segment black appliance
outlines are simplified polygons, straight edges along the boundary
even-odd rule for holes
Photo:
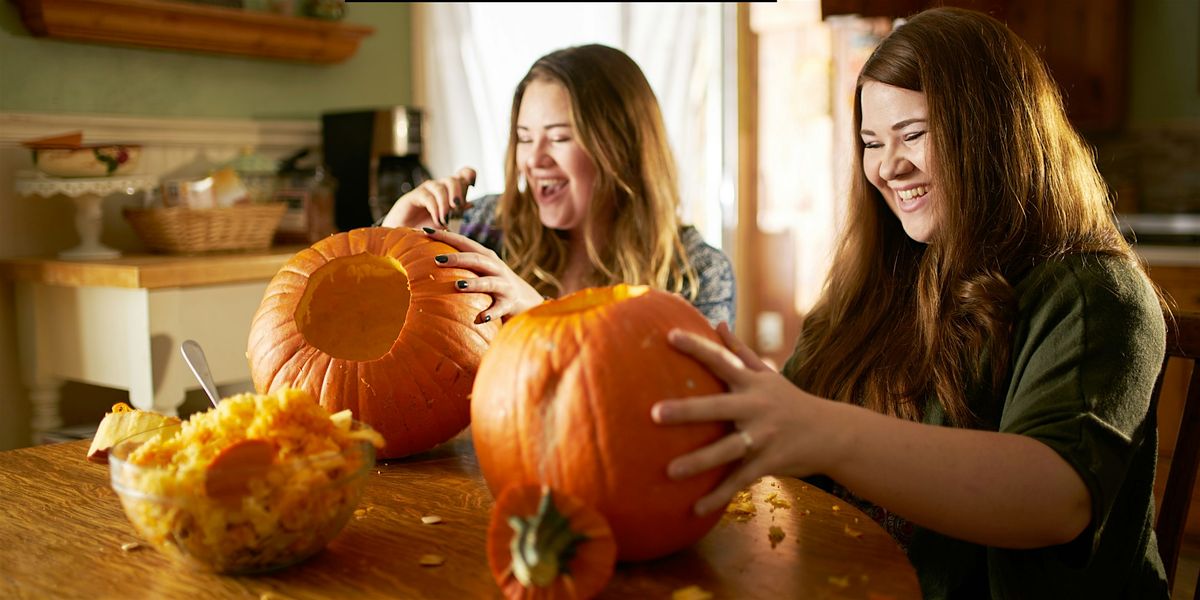
[[[396,106],[386,108],[326,113],[322,115],[322,140],[325,163],[337,184],[334,210],[336,227],[342,231],[372,225],[384,216],[399,197],[432,177],[421,161],[422,144],[421,111],[412,107]]]

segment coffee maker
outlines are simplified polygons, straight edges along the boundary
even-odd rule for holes
[[[421,161],[422,144],[421,111],[413,107],[395,106],[386,108],[326,113],[322,114],[322,139],[325,162],[331,175],[337,183],[334,212],[336,227],[342,231],[372,225],[384,216],[399,197],[432,177]]]

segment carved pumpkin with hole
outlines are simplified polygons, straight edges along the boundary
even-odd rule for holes
[[[492,303],[488,294],[456,292],[455,280],[475,278],[471,271],[436,266],[434,256],[457,251],[416,231],[378,227],[357,229],[325,238],[291,258],[269,283],[262,302],[253,319],[247,349],[253,383],[260,394],[287,386],[308,390],[330,413],[350,408],[355,418],[378,430],[387,441],[380,458],[396,458],[427,450],[459,433],[469,422],[469,394],[481,357],[498,328],[498,323],[475,324],[476,316]]]
[[[482,362],[473,390],[471,431],[481,470],[494,497],[511,484],[546,484],[597,509],[611,525],[621,560],[644,560],[663,556],[692,544],[709,531],[721,516],[721,510],[704,517],[694,516],[693,505],[725,477],[728,467],[674,482],[666,474],[669,460],[714,442],[731,431],[729,424],[658,425],[651,420],[650,407],[659,400],[722,393],[727,387],[700,363],[669,346],[666,337],[672,327],[694,332],[720,343],[719,338],[699,311],[679,296],[641,286],[619,285],[585,290],[542,304],[506,322]]]

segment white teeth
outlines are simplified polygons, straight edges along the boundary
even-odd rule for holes
[[[899,190],[896,192],[899,197],[904,200],[911,200],[926,195],[929,191],[927,186],[919,186],[906,190]]]
[[[550,190],[555,189],[566,183],[566,179],[548,179],[539,181],[539,186],[542,192],[545,193]]]

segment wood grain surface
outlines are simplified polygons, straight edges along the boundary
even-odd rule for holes
[[[233,577],[200,572],[174,562],[148,545],[126,552],[121,546],[139,540],[109,485],[107,466],[86,462],[87,440],[0,452],[0,598],[255,598],[259,599],[378,598],[472,599],[501,597],[486,565],[485,540],[491,497],[481,477],[468,433],[428,452],[411,458],[380,463],[372,472],[356,515],[325,550],[297,566],[265,575]],[[894,541],[864,514],[811,486],[790,478],[765,478],[752,487],[754,514],[728,513],[697,545],[657,561],[621,565],[600,598],[670,599],[675,590],[696,585],[718,599],[918,599],[920,592],[914,569]],[[434,553],[446,559],[439,567],[420,566],[420,556]],[[768,532],[777,525],[785,536],[773,544]],[[441,516],[441,524],[423,525],[421,516]]]

